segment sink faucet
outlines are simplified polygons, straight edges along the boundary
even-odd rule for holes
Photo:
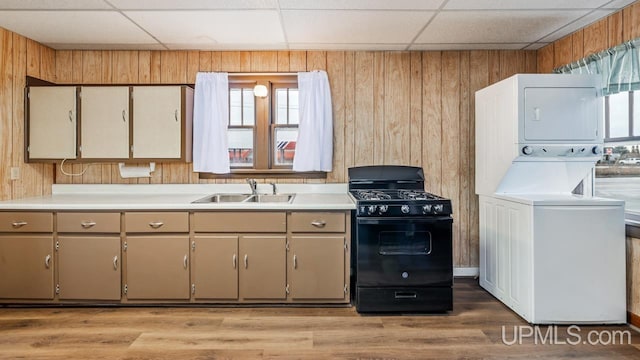
[[[277,194],[276,185],[275,183],[271,182],[272,183],[268,183],[272,186],[272,194],[275,195]]]
[[[252,195],[257,195],[257,182],[255,179],[251,179],[247,178],[246,181],[249,185],[251,189],[252,193]]]

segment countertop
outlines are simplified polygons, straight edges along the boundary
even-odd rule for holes
[[[215,193],[235,194],[250,193],[250,187],[245,184],[213,184],[139,185],[53,185],[52,195],[12,200],[0,202],[0,210],[135,210],[184,210],[189,211],[204,210],[355,210],[355,204],[347,190],[347,184],[277,184],[277,192],[283,194],[296,194],[291,203],[247,203],[237,202],[192,204],[193,201]],[[272,187],[267,184],[258,184],[258,193],[272,193]]]

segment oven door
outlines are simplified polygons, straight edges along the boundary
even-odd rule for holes
[[[448,216],[440,217],[392,218],[357,218],[356,238],[357,244],[357,286],[364,287],[397,286],[451,286],[453,277],[452,270],[452,218]]]

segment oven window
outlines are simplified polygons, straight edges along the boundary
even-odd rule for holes
[[[378,251],[380,255],[428,255],[431,251],[431,233],[426,231],[383,231],[379,233],[379,249]]]

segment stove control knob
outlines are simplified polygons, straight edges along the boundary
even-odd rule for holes
[[[369,215],[374,214],[377,209],[377,206],[375,205],[372,205],[368,206],[368,213]]]
[[[401,208],[401,212],[405,214],[409,213],[410,211],[410,207],[407,205],[402,205]]]
[[[422,207],[423,213],[423,214],[427,214],[431,212],[432,208],[432,205],[425,205]]]
[[[442,212],[444,208],[443,204],[437,204],[433,206],[434,212],[435,213],[440,213]]]
[[[525,155],[531,155],[533,152],[533,148],[529,146],[524,146],[522,149],[522,153]]]
[[[380,214],[382,214],[386,213],[388,209],[388,205],[380,205],[378,209]]]

